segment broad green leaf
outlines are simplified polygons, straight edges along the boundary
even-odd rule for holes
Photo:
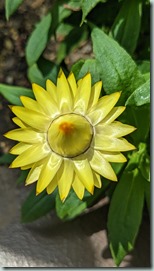
[[[144,184],[143,182],[144,188],[145,198],[146,204],[149,212],[149,216],[151,212],[150,213],[151,209],[151,194],[150,196],[151,192],[150,194],[151,190],[151,185],[149,181],[148,183],[145,179],[143,180]]]
[[[92,82],[93,84],[98,81],[100,80],[99,63],[98,64],[97,60],[93,59],[88,59],[83,62],[82,61],[78,62],[79,68],[78,68],[76,63],[72,68],[73,73],[75,69],[75,74],[77,79],[79,79],[86,75],[86,73],[90,72],[92,76]]]
[[[73,27],[71,24],[66,23],[62,23],[57,27],[56,34],[56,39],[59,41],[61,41],[72,31]]]
[[[19,184],[23,183],[26,179],[27,176],[29,172],[29,168],[28,170],[22,170],[20,173],[19,177],[17,179],[16,183]]]
[[[135,170],[128,172],[124,172],[119,182],[118,183],[111,200],[109,211],[107,227],[108,227],[108,235],[111,253],[114,260],[117,266],[120,264],[126,254],[133,249],[134,245],[139,229],[141,223],[143,206],[144,202],[144,188],[142,182],[142,176],[136,168]]]
[[[5,0],[5,15],[7,20],[8,20],[10,16],[14,13],[21,4],[23,1],[24,0]]]
[[[150,108],[149,104],[145,104],[141,106],[127,106],[126,109],[119,119],[124,123],[126,123],[132,125],[137,128],[133,133],[128,136],[129,138],[133,139],[133,144],[137,147],[140,142],[146,142],[149,135],[150,125]]]
[[[35,83],[38,84],[44,88],[46,87],[46,80],[49,79],[55,83],[56,83],[56,80],[59,69],[59,66],[56,65],[49,61],[45,60],[45,62],[40,60],[39,60],[37,65],[36,63],[29,67],[28,72],[28,77],[31,82],[31,83]]]
[[[54,83],[56,84],[58,73],[60,68],[59,65],[55,64],[55,63],[48,60],[42,57],[40,57],[38,61],[38,67],[42,74],[44,78],[45,82],[46,82],[47,79],[50,79]]]
[[[82,17],[81,25],[82,25],[86,17],[91,10],[100,2],[106,2],[107,0],[102,1],[104,0],[81,0],[81,2],[82,14],[83,12]]]
[[[56,199],[56,212],[59,218],[63,220],[67,220],[72,219],[83,212],[86,208],[87,206],[86,202],[81,201],[79,198],[77,198],[76,194],[71,190],[69,193],[69,194],[64,203],[61,200],[59,196],[59,194],[57,194]]]
[[[150,61],[146,60],[142,60],[144,61],[137,61],[137,64],[139,69],[142,74],[145,74],[150,72]]]
[[[11,164],[13,160],[14,160],[16,156],[9,153],[5,153],[7,154],[2,154],[4,155],[0,156],[0,163],[1,165],[6,164]]]
[[[40,194],[36,196],[36,188],[34,188],[30,193],[26,200],[25,201],[22,206],[21,213],[21,220],[24,224],[25,223],[31,222],[45,215],[51,211],[55,206],[55,198],[56,192],[55,192],[50,195],[47,194],[46,191],[44,191]]]
[[[45,16],[44,16],[40,22],[36,24],[36,26],[34,30],[31,34],[27,43],[26,48],[26,59],[29,66],[33,65],[39,58],[42,53],[46,47],[47,43],[49,39],[49,32],[51,24],[52,18],[51,13],[49,13]]]
[[[142,85],[138,88],[130,95],[125,104],[128,105],[133,105],[140,106],[144,104],[150,103],[150,79],[148,80]]]
[[[101,30],[95,27],[92,31],[93,50],[96,58],[100,64],[101,72],[100,76],[103,82],[103,86],[107,94],[109,94],[118,91],[122,91],[121,99],[120,100],[122,105],[130,95],[136,89],[146,81],[138,69],[136,64],[127,52],[114,40],[108,36]]]
[[[87,208],[91,206],[96,202],[97,202],[98,198],[102,198],[106,189],[109,185],[111,183],[107,180],[105,178],[102,182],[102,188],[100,189],[95,188],[94,193],[94,195],[91,195],[89,192],[85,191],[85,194],[83,199],[81,200],[78,198],[73,190],[70,191],[68,196],[65,201],[66,202],[62,202],[59,196],[59,194],[57,194],[56,199],[56,211],[59,218],[63,220],[70,220],[74,218],[80,214]]]
[[[79,78],[79,74],[82,67],[85,62],[85,60],[81,59],[80,60],[76,62],[76,63],[72,65],[71,69],[74,74],[77,80]]]
[[[44,83],[44,78],[40,70],[39,69],[37,64],[35,62],[33,65],[28,68],[28,79],[29,79],[31,83],[35,83],[40,85],[40,86],[44,87],[45,81]]]
[[[131,54],[133,53],[136,47],[138,38],[139,36],[141,22],[142,8],[142,0],[135,0],[137,1],[131,0],[125,0],[117,16],[111,29],[111,33],[114,39],[118,41],[121,46],[123,47]]]
[[[12,104],[18,105],[22,105],[21,101],[20,100],[20,96],[24,95],[29,97],[34,98],[34,96],[32,90],[27,88],[16,86],[7,85],[3,84],[0,84],[0,94],[1,94]]]
[[[144,152],[144,153],[141,158],[139,165],[139,168],[143,177],[149,182],[150,182],[150,157],[147,152]]]

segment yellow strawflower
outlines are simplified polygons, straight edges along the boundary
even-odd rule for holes
[[[136,148],[122,137],[136,130],[133,126],[127,125],[115,120],[126,108],[123,106],[114,107],[120,96],[120,92],[118,92],[99,98],[102,86],[102,82],[100,81],[91,86],[91,77],[90,72],[77,82],[72,72],[67,79],[61,69],[57,80],[57,85],[55,85],[48,79],[46,83],[46,90],[36,84],[33,84],[33,90],[36,100],[23,96],[20,97],[23,106],[12,106],[11,110],[17,116],[12,119],[20,128],[8,132],[4,136],[20,142],[9,151],[13,154],[18,155],[9,167],[14,168],[21,167],[21,169],[30,169],[29,173],[26,180],[26,185],[33,183],[37,180],[36,194],[41,193],[45,188],[48,194],[52,193],[58,185],[59,195],[63,202],[66,198],[72,186],[78,198],[83,199],[85,188],[93,195],[94,186],[101,188],[101,180],[100,175],[112,181],[117,181],[117,177],[109,162],[125,162],[126,158],[121,152],[128,151]]]

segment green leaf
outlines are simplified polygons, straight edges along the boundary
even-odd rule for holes
[[[40,22],[36,24],[36,26],[34,30],[31,34],[29,38],[28,42],[26,46],[26,59],[29,66],[33,65],[39,58],[42,53],[46,47],[47,43],[49,39],[49,32],[51,24],[52,18],[51,13],[49,13],[45,16],[44,16]]]
[[[85,194],[83,200],[81,200],[78,198],[73,190],[70,191],[68,196],[65,201],[66,202],[62,202],[59,196],[59,194],[57,194],[56,199],[56,211],[59,218],[63,220],[70,220],[74,218],[80,214],[88,207],[94,204],[100,196],[103,197],[103,194],[106,189],[110,183],[108,180],[103,180],[103,184],[101,189],[99,189],[95,188],[94,195],[91,195],[89,192],[85,191]]]
[[[21,4],[23,1],[24,0],[5,0],[5,14],[7,21],[11,15],[12,15]]]
[[[120,100],[122,105],[130,95],[136,89],[145,82],[144,78],[141,74],[132,58],[130,56],[118,43],[108,36],[101,30],[97,28],[93,28],[92,35],[93,46],[94,52],[96,58],[100,64],[101,74],[101,78],[103,82],[103,86],[105,90],[108,94],[118,91],[122,91],[121,99]]]
[[[117,16],[111,29],[111,34],[115,40],[117,40],[122,47],[123,47],[131,54],[133,53],[136,47],[138,38],[139,37],[141,21],[142,9],[142,0],[135,0],[137,1],[131,0],[125,0]]]
[[[149,213],[149,215],[152,213],[150,212],[151,210],[151,197],[150,193],[151,189],[150,190],[151,186],[149,181],[148,183],[144,178],[143,182],[144,180],[144,187],[145,199],[146,203]]]
[[[51,211],[55,206],[55,199],[56,191],[50,195],[47,194],[46,191],[44,191],[40,194],[36,196],[36,188],[34,188],[30,193],[26,200],[25,201],[22,206],[21,213],[21,220],[24,224],[25,223],[31,222],[45,215]]]
[[[35,83],[43,87],[44,88],[46,88],[46,80],[49,79],[53,82],[56,83],[56,80],[59,69],[59,66],[56,65],[49,61],[45,60],[45,63],[42,59],[42,61],[39,60],[38,64],[33,64],[30,68],[29,66],[28,73],[28,77],[31,82],[31,83]]]
[[[144,61],[137,61],[137,64],[139,69],[142,74],[145,74],[150,72],[150,61],[146,60],[142,60]]]
[[[56,211],[59,218],[63,220],[68,220],[72,219],[83,212],[86,208],[87,206],[86,202],[81,201],[79,198],[77,198],[76,194],[71,190],[69,193],[69,194],[64,203],[61,200],[59,196],[59,194],[57,194],[56,199]]]
[[[144,153],[141,158],[139,165],[139,168],[143,177],[147,180],[146,181],[150,182],[150,157],[147,152],[144,152]]]
[[[128,124],[132,125],[137,128],[133,133],[129,135],[129,138],[133,139],[134,142],[132,143],[136,146],[141,142],[146,142],[149,135],[150,125],[150,108],[149,104],[145,104],[141,106],[127,106],[126,110],[125,111],[120,118],[121,121]]]
[[[27,96],[33,98],[34,98],[34,96],[32,90],[30,89],[17,86],[6,85],[4,84],[0,84],[0,94],[1,94],[12,104],[18,105],[22,105],[21,101],[20,100],[20,96]]]
[[[138,88],[130,95],[125,104],[128,105],[133,105],[140,106],[144,104],[150,103],[150,79],[148,80],[142,85]]]
[[[82,0],[81,2],[82,14],[83,12],[82,17],[81,25],[82,25],[86,17],[93,8],[100,2],[106,2],[107,0],[102,1],[104,0]]]
[[[19,177],[17,179],[16,183],[19,184],[23,183],[26,179],[27,176],[29,172],[29,168],[28,170],[22,170]]]
[[[79,65],[78,67],[76,63],[72,68],[73,73],[74,72],[77,79],[79,79],[86,75],[86,73],[90,72],[92,76],[92,84],[93,84],[101,79],[100,78],[99,63],[96,61],[98,60],[92,59],[88,59],[84,61],[81,60],[78,64]]]
[[[0,164],[11,164],[13,160],[14,160],[16,156],[9,153],[5,153],[7,154],[2,154],[4,155],[0,156]]]
[[[116,265],[120,264],[126,254],[133,249],[134,245],[139,229],[141,223],[143,206],[144,200],[144,189],[142,183],[142,177],[137,168],[130,172],[124,172],[113,194],[109,210],[108,221],[107,228],[108,226],[108,234],[110,246],[111,253]]]

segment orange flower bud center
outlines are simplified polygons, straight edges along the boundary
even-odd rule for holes
[[[71,134],[74,130],[75,129],[74,124],[67,122],[62,122],[59,126],[59,128],[63,133],[67,135],[67,134]]]

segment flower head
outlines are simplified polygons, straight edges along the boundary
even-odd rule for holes
[[[121,152],[128,151],[136,148],[122,137],[136,130],[133,126],[127,125],[115,120],[126,108],[123,106],[114,107],[120,96],[120,92],[118,92],[99,98],[102,86],[102,82],[100,81],[91,86],[91,77],[90,72],[77,82],[72,72],[67,79],[61,69],[57,80],[57,85],[55,85],[48,79],[46,83],[46,90],[36,84],[33,84],[33,90],[36,100],[24,96],[20,97],[23,106],[12,106],[11,109],[16,116],[12,119],[20,128],[7,132],[5,136],[13,140],[20,141],[9,152],[13,154],[18,155],[12,163],[10,167],[14,168],[19,167],[22,169],[30,169],[26,180],[26,184],[30,184],[37,181],[36,192],[37,194],[46,189],[48,194],[52,193],[57,186],[58,188],[61,200],[64,201],[72,187],[79,198],[83,199],[85,188],[93,195],[94,186],[101,188],[101,176],[113,181],[117,181],[116,175],[109,162],[125,162],[126,158]]]

